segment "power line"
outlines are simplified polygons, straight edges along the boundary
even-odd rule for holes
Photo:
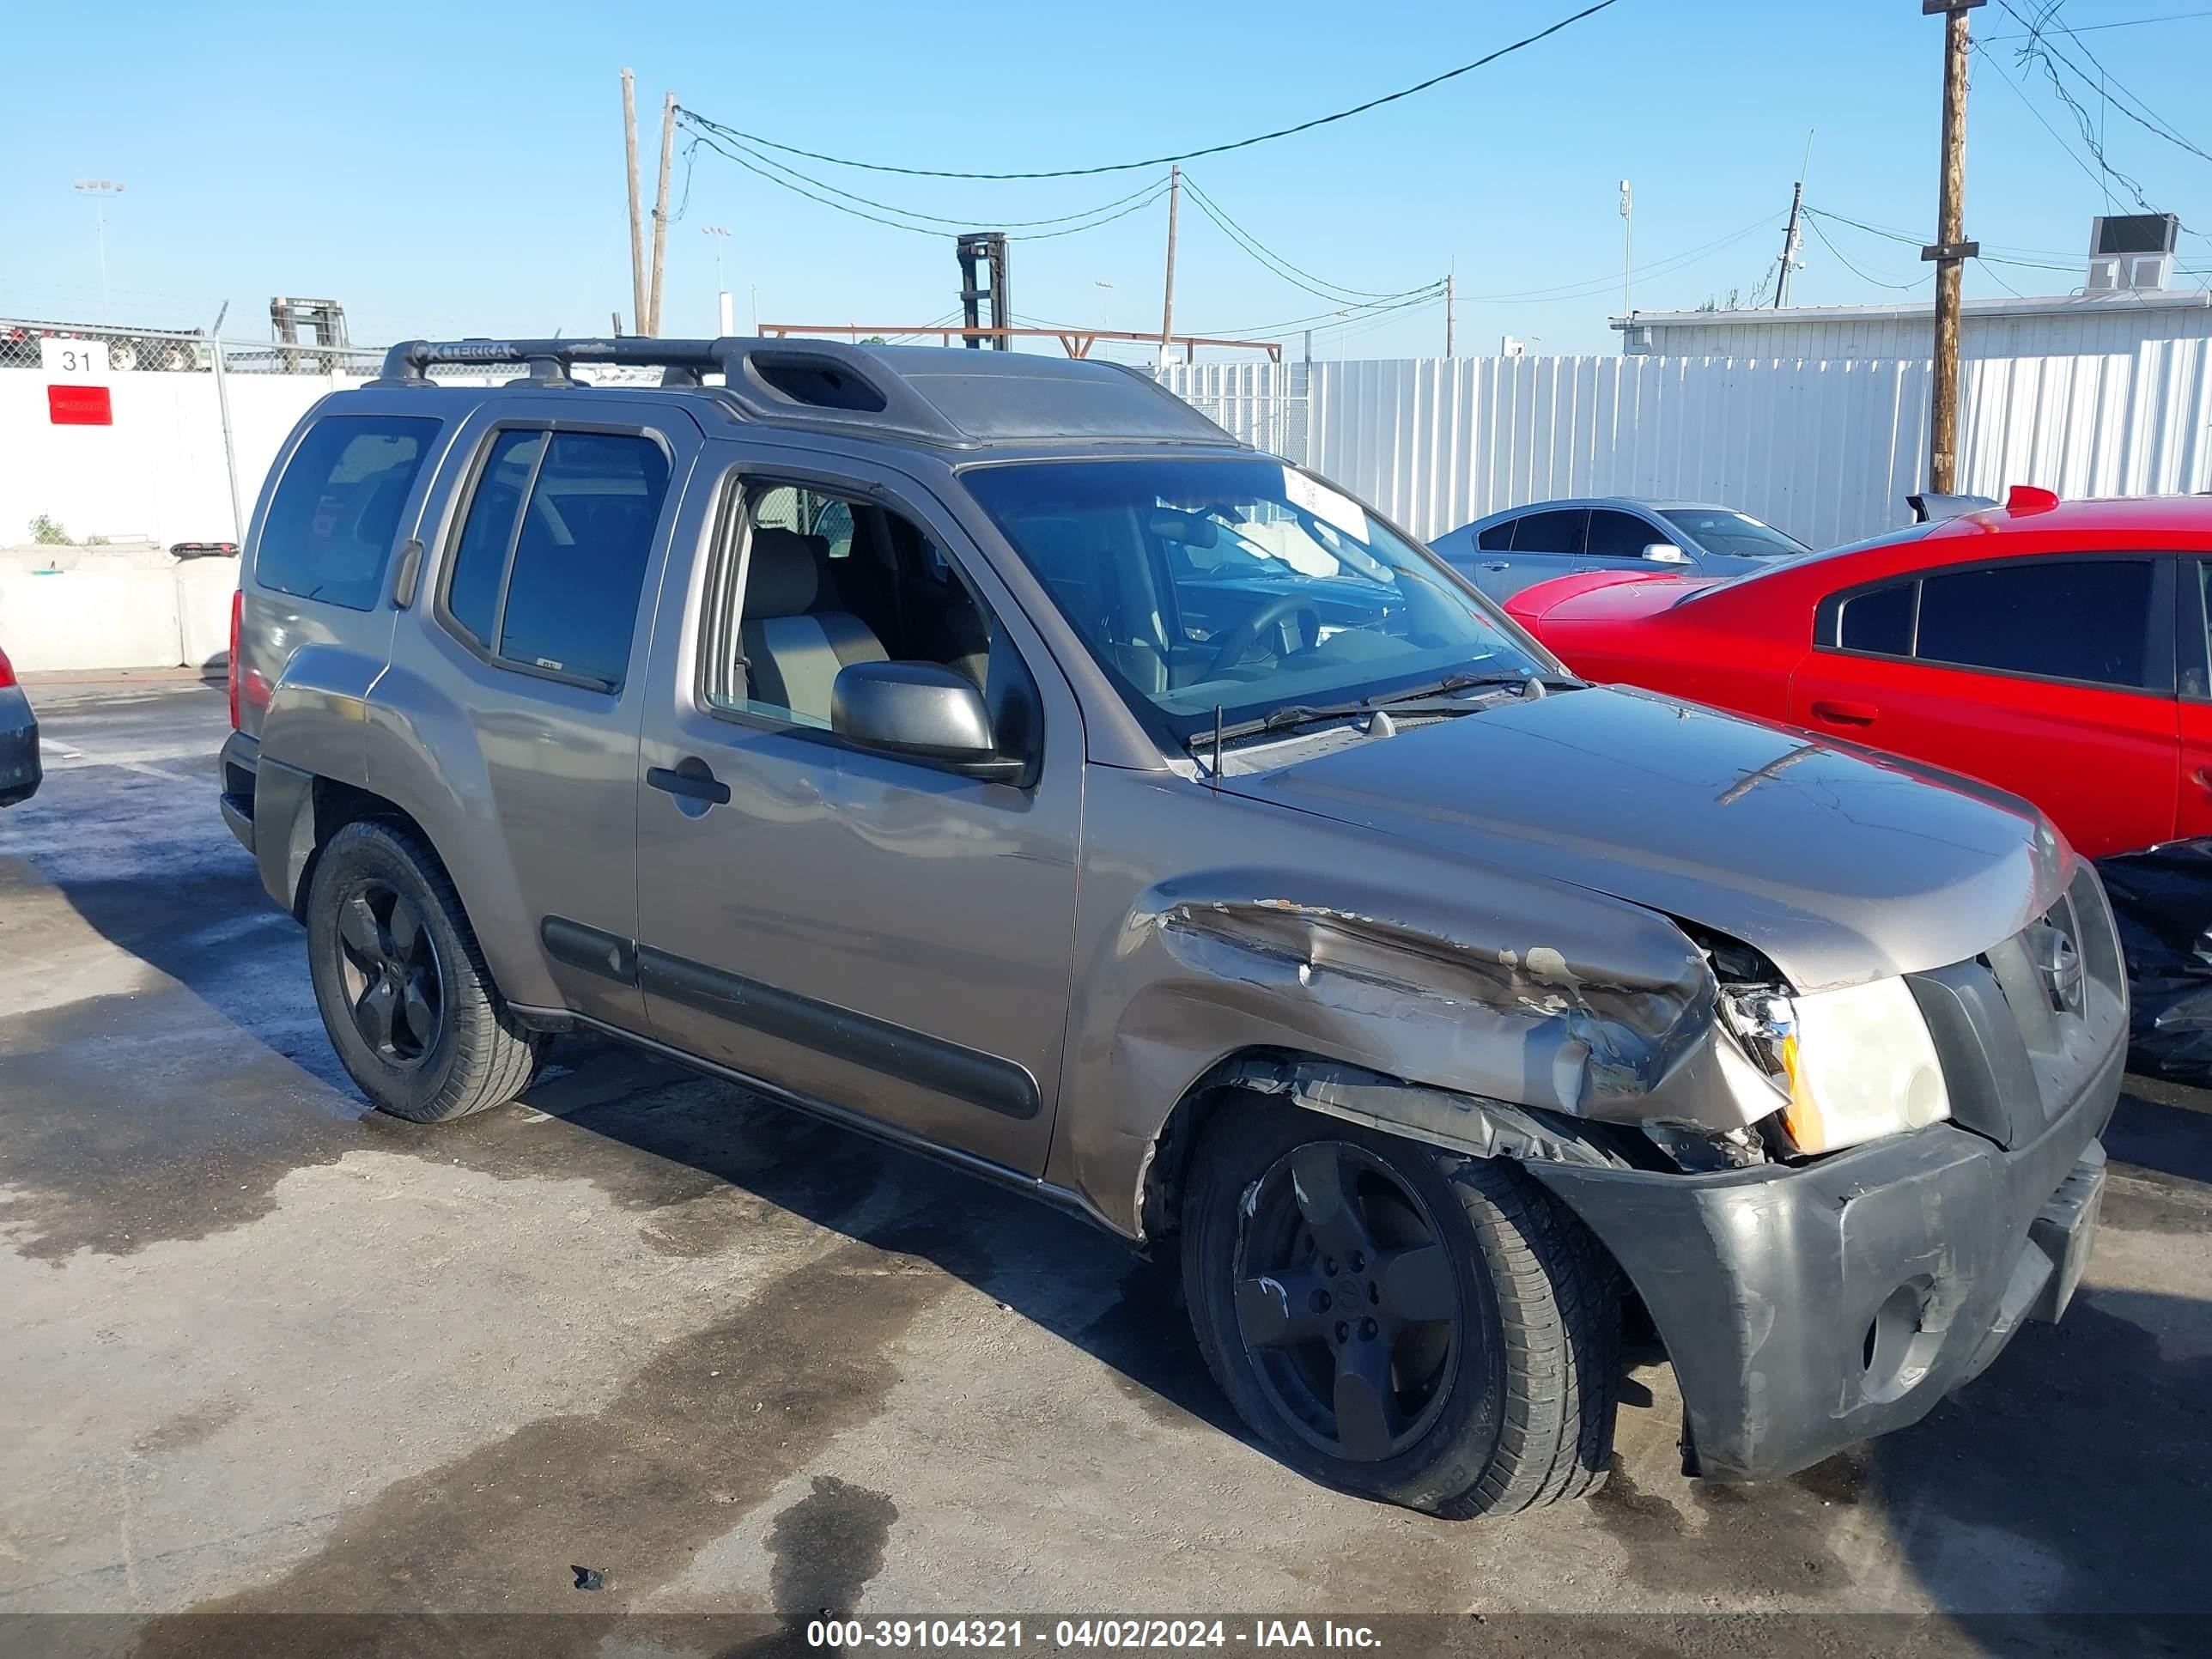
[[[1917,247],[1925,246],[1924,239],[1876,226],[1824,210],[1817,210],[1808,205],[1804,211],[1815,217],[1830,220],[1905,245]],[[1984,264],[1998,264],[2016,268],[2073,272],[2078,268],[2074,264],[1987,255],[1979,256]],[[2052,258],[2063,258],[2067,256],[2053,254]]]
[[[920,225],[848,205],[782,177],[769,168],[748,158],[748,154],[727,145],[713,134],[696,131],[690,149],[703,144],[768,181],[793,193],[842,213],[892,228],[941,239],[945,233],[939,225]],[[1046,240],[1097,228],[1152,204],[1165,193],[1169,184],[1164,179],[1150,185],[1135,199],[1121,198],[1129,204],[1086,222],[1036,233],[1020,239],[1026,241]]]
[[[2065,32],[2077,36],[2089,32],[2196,20],[2212,16],[2212,10],[2197,10],[2187,12],[2067,27]],[[1984,37],[1980,44],[1994,44],[2005,41],[2034,38],[2034,30],[2027,33]]]
[[[1436,287],[1437,283],[1425,283],[1416,289],[1385,292],[1362,290],[1328,281],[1306,270],[1267,248],[1234,221],[1200,186],[1187,171],[1182,182],[1207,216],[1244,250],[1275,274],[1322,299],[1390,300]]]
[[[1901,283],[1884,281],[1872,276],[1855,265],[1827,234],[1817,218],[1813,218],[1810,222],[1814,233],[1841,264],[1862,281],[1878,287],[1900,291],[1911,291],[1920,287],[1920,281]]]
[[[1778,210],[1743,228],[1707,243],[1636,268],[1632,274],[1637,279],[1671,274],[1770,227],[1785,216]],[[1609,290],[1620,283],[1620,272],[1610,272],[1605,276],[1551,288],[1509,293],[1460,295],[1462,303],[1498,303],[1581,298],[1595,292]]]
[[[1167,180],[1164,178],[1152,181],[1126,196],[1085,210],[1034,221],[1006,221],[990,215],[941,216],[882,202],[856,194],[790,167],[739,142],[720,139],[718,134],[710,147],[728,156],[732,149],[742,151],[756,162],[844,200],[908,218],[957,228],[988,222],[995,228],[1014,230],[1060,225],[1116,209],[1157,191]],[[693,144],[687,149],[687,160],[708,135],[695,134]]]
[[[1018,172],[990,172],[926,168],[859,161],[789,145],[716,123],[696,112],[679,106],[679,115],[694,125],[735,139],[827,164],[907,176],[994,180],[1039,179],[1085,176],[1158,167],[1246,149],[1336,123],[1425,91],[1533,46],[1617,3],[1618,0],[1600,0],[1540,30],[1476,59],[1405,88],[1304,122],[1233,141],[1155,157],[1089,167]]]
[[[2122,94],[2113,106],[2140,125],[2201,159],[2212,161],[2212,154],[2189,140],[2139,96],[2114,76],[2072,25],[2056,22],[2054,15],[2058,9],[2055,3],[2035,27],[2042,32],[2030,36],[2042,46],[2049,46],[2048,33],[2052,27],[2069,36],[2098,71],[2097,86],[2100,97],[2108,97],[2107,88]],[[2069,58],[2054,51],[2053,54],[2087,85],[2091,78]],[[1998,2],[2017,19],[2020,15],[2004,0]]]

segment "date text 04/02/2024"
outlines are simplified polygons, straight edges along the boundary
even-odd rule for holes
[[[992,1618],[814,1620],[805,1627],[809,1647],[933,1650],[957,1647],[1143,1650],[1222,1649],[1232,1644],[1257,1648],[1379,1649],[1382,1641],[1370,1626],[1329,1620],[1255,1619],[1244,1622],[1217,1619],[1089,1618],[1052,1620]]]

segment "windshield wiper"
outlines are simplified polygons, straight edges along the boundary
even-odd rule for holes
[[[1289,704],[1270,711],[1265,715],[1224,726],[1218,734],[1223,742],[1336,720],[1352,719],[1387,711],[1401,715],[1453,716],[1474,712],[1484,705],[1455,698],[1452,694],[1469,690],[1534,684],[1547,689],[1581,689],[1586,683],[1569,676],[1534,672],[1500,671],[1480,674],[1456,673],[1434,683],[1357,702],[1328,705]],[[1215,732],[1208,727],[1191,735],[1187,745],[1194,749],[1214,742]]]

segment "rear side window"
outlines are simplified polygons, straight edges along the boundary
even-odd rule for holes
[[[1562,510],[1531,514],[1520,520],[1513,550],[1518,552],[1538,552],[1579,556],[1583,552],[1585,528],[1589,516],[1587,510]]]
[[[514,429],[498,434],[477,483],[453,555],[445,602],[450,619],[493,655],[510,663],[612,690],[626,676],[642,586],[668,484],[668,459],[658,443],[642,435]]]
[[[361,611],[376,605],[405,502],[441,422],[430,418],[331,416],[316,422],[295,449],[271,500],[255,556],[254,578],[264,587]]]
[[[1509,519],[1488,527],[1480,533],[1477,544],[1481,550],[1498,551],[1510,550],[1514,544],[1516,520]]]
[[[1914,653],[1921,660],[2130,688],[2145,686],[2154,568],[2148,560],[2021,560],[1996,567],[1923,577]]]
[[[1909,581],[1852,596],[1842,609],[1838,642],[1844,650],[1901,657],[1911,655],[1916,582]]]

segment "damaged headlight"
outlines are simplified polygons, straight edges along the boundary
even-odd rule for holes
[[[1948,1089],[1925,1021],[1903,979],[1889,978],[1806,996],[1760,987],[1724,987],[1721,1005],[1731,1029],[1764,1069],[1783,1101],[1778,1116],[1784,1133],[1796,1152],[1822,1153],[1949,1118]]]

